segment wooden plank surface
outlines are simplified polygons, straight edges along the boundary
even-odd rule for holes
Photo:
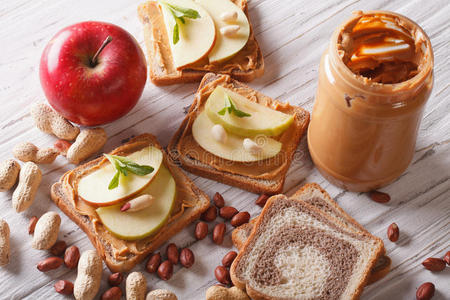
[[[365,289],[362,299],[413,299],[417,286],[426,281],[434,282],[438,291],[433,299],[450,299],[450,267],[440,273],[432,273],[424,269],[420,263],[427,257],[440,257],[450,249],[450,66],[448,61],[450,54],[450,2],[446,0],[425,1],[417,0],[382,0],[308,1],[250,0],[249,11],[256,35],[265,57],[266,74],[249,85],[274,98],[300,105],[311,111],[317,84],[319,57],[326,47],[332,31],[355,10],[379,9],[396,11],[409,17],[421,25],[431,38],[435,55],[435,85],[422,121],[413,162],[406,172],[394,183],[383,189],[391,195],[392,201],[385,205],[371,202],[366,195],[346,192],[329,184],[314,168],[308,156],[304,142],[297,152],[295,161],[289,172],[285,188],[289,195],[306,182],[317,182],[328,191],[346,211],[373,233],[384,240],[387,251],[393,262],[392,270],[387,277]],[[28,140],[39,146],[51,146],[56,138],[42,133],[33,126],[29,112],[32,103],[44,100],[38,73],[40,55],[47,42],[58,30],[70,24],[86,20],[108,21],[123,27],[135,36],[143,47],[143,35],[136,11],[139,1],[120,0],[108,1],[66,0],[52,1],[4,0],[0,8],[0,97],[2,105],[0,112],[0,160],[10,158],[13,145]],[[34,215],[40,215],[49,210],[59,211],[49,198],[49,188],[64,172],[74,167],[60,156],[53,165],[41,166],[44,176],[34,204],[26,213],[18,214],[11,208],[11,192],[0,193],[0,216],[11,225],[11,263],[0,270],[0,299],[63,299],[52,288],[56,279],[75,280],[76,272],[63,268],[43,274],[36,269],[36,263],[47,256],[46,252],[30,249],[31,239],[27,233],[28,219]],[[104,149],[108,152],[129,136],[147,132],[157,135],[162,144],[166,145],[184,117],[183,108],[191,103],[197,84],[177,85],[160,88],[147,83],[142,99],[130,113],[121,119],[105,126],[109,139]],[[196,264],[190,269],[176,268],[172,279],[166,283],[145,272],[150,289],[165,288],[175,291],[180,299],[204,299],[205,290],[216,282],[212,272],[225,253],[232,249],[229,226],[223,247],[213,244],[210,237],[200,242],[194,241],[192,224],[171,240],[181,247],[189,246],[196,254]],[[261,209],[253,203],[257,195],[191,175],[197,185],[211,196],[216,192],[222,193],[227,203],[256,216]],[[60,212],[63,219],[59,238],[84,250],[93,248],[84,233]],[[395,221],[401,229],[401,239],[395,244],[386,239],[386,226]],[[109,271],[105,270],[101,290],[107,287],[105,280]],[[141,264],[135,270],[144,270]]]

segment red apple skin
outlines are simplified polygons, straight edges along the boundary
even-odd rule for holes
[[[143,91],[147,75],[147,69],[145,57],[142,50],[133,36],[123,29],[110,23],[90,21],[72,25],[63,29],[55,35],[45,48],[40,60],[40,81],[49,103],[55,110],[67,119],[80,125],[93,126],[112,122],[129,112],[137,103]],[[102,50],[98,57],[97,64],[93,67],[90,62],[97,51],[109,35],[113,40]]]

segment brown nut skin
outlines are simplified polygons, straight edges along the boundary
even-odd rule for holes
[[[42,272],[46,272],[51,270],[59,268],[63,263],[63,260],[59,257],[50,257],[40,261],[37,265],[37,269]]]
[[[217,208],[214,206],[210,206],[201,216],[202,221],[211,222],[215,220],[217,216]]]
[[[108,278],[108,282],[110,286],[119,286],[122,282],[124,278],[123,274],[119,272],[118,272],[111,274]]]
[[[223,242],[226,229],[226,227],[225,223],[220,223],[216,224],[213,230],[213,242],[218,245],[221,245]]]
[[[174,265],[178,264],[179,258],[179,252],[177,246],[173,243],[172,243],[168,245],[166,249],[166,255],[169,261],[171,261]]]
[[[202,222],[197,223],[196,225],[194,234],[197,240],[201,240],[205,238],[207,236],[208,232],[208,227],[207,223],[200,221]]]
[[[417,289],[416,294],[416,299],[419,300],[427,300],[431,299],[434,295],[435,291],[435,287],[433,283],[429,282],[425,282],[427,283],[424,283]]]
[[[434,272],[438,272],[443,271],[446,267],[446,263],[443,259],[437,258],[426,258],[422,263],[422,264],[426,269],[431,271]]]
[[[182,266],[186,268],[190,268],[194,263],[195,261],[195,257],[193,252],[188,248],[185,248],[181,250],[180,255],[180,262]]]
[[[388,228],[387,233],[388,238],[391,242],[395,242],[398,241],[399,237],[399,228],[396,223],[392,223]]]
[[[28,228],[28,232],[31,236],[33,234],[36,226],[36,224],[38,220],[39,219],[35,216],[34,216],[30,218]]]
[[[257,199],[255,202],[255,204],[261,207],[264,207],[267,201],[270,197],[270,195],[265,194],[261,194]]]
[[[241,226],[241,225],[249,222],[250,218],[250,214],[247,212],[240,212],[237,214],[231,219],[230,224],[235,227]]]
[[[54,287],[55,291],[61,294],[66,295],[72,295],[74,286],[72,282],[65,280],[58,280],[54,285]]]
[[[146,265],[146,268],[147,272],[151,273],[155,273],[158,269],[161,263],[161,257],[160,253],[156,253],[156,254],[151,255]]]
[[[220,208],[224,207],[225,203],[224,199],[222,195],[219,193],[217,191],[213,197],[213,201],[214,203],[217,208]]]
[[[73,245],[66,249],[64,257],[64,262],[67,268],[72,269],[76,268],[78,264],[78,262],[80,258],[80,253],[78,247]]]
[[[168,280],[172,277],[173,273],[173,264],[169,260],[165,260],[167,261],[162,262],[158,268],[157,273],[159,277],[163,280],[167,281]]]
[[[380,203],[386,203],[390,201],[391,199],[389,194],[377,191],[373,191],[369,192],[369,197],[374,201]]]
[[[448,264],[446,265],[450,265],[450,251],[447,251],[447,252],[444,257],[444,259],[443,257],[444,261]]]
[[[229,271],[223,266],[217,266],[215,269],[214,273],[217,280],[219,282],[223,284],[227,285],[231,284],[231,281]]]
[[[115,286],[113,287],[112,287],[103,293],[101,297],[101,300],[120,300],[122,296],[122,291],[119,287]]]
[[[50,253],[55,256],[59,256],[63,255],[67,247],[67,245],[65,241],[60,241],[62,240],[58,241],[50,248]]]
[[[230,267],[232,263],[237,256],[238,255],[237,252],[233,251],[229,251],[223,258],[222,261],[222,265],[225,267]]]
[[[239,213],[239,211],[235,208],[231,206],[225,206],[220,209],[219,214],[222,218],[227,220],[232,219],[235,215]]]

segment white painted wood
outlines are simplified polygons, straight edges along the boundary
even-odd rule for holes
[[[303,1],[251,0],[249,11],[256,35],[265,57],[266,74],[249,85],[275,98],[301,105],[311,112],[317,83],[317,72],[320,55],[325,48],[333,29],[348,17],[353,10],[366,9],[380,9],[396,11],[409,17],[421,25],[431,38],[435,53],[435,87],[426,108],[418,137],[416,153],[412,164],[399,180],[383,189],[392,196],[392,201],[385,205],[372,202],[366,195],[346,192],[329,184],[313,167],[303,144],[299,149],[296,161],[289,171],[285,189],[289,195],[305,182],[316,182],[322,185],[348,213],[385,241],[387,252],[393,262],[392,270],[387,277],[365,289],[362,299],[414,299],[416,288],[425,281],[435,282],[437,290],[435,299],[450,299],[450,267],[440,273],[430,273],[419,264],[427,257],[440,257],[450,249],[450,80],[450,70],[448,60],[450,56],[450,2],[446,0],[425,1],[417,0],[349,0]],[[48,41],[56,32],[65,26],[85,20],[109,21],[125,28],[143,45],[143,33],[135,11],[139,1],[120,0],[110,1],[67,0],[51,1],[3,0],[0,9],[0,95],[2,106],[0,113],[0,160],[10,158],[12,146],[23,141],[30,141],[39,146],[49,146],[56,140],[34,128],[29,113],[30,105],[35,101],[43,101],[44,97],[39,83],[38,69],[41,52]],[[43,274],[36,269],[36,262],[47,256],[46,252],[30,249],[31,239],[27,233],[28,218],[52,210],[59,211],[49,198],[49,187],[64,172],[73,168],[60,156],[53,165],[42,167],[44,177],[35,202],[27,212],[17,215],[10,206],[11,193],[0,193],[0,216],[9,222],[11,229],[11,263],[0,271],[0,299],[58,299],[65,298],[55,293],[52,286],[57,279],[75,280],[76,272],[63,268]],[[183,107],[190,104],[197,84],[179,85],[160,88],[148,83],[140,102],[126,117],[104,127],[110,137],[104,151],[111,150],[127,137],[145,132],[153,132],[165,146],[183,118]],[[203,299],[206,288],[215,283],[213,272],[224,254],[232,248],[229,226],[224,246],[215,246],[209,238],[195,243],[192,224],[171,240],[182,247],[189,246],[196,254],[196,264],[190,269],[175,268],[175,274],[169,282],[162,282],[155,275],[146,274],[150,289],[167,288],[176,292],[180,299]],[[227,203],[256,216],[261,211],[254,203],[257,195],[191,175],[199,187],[211,196],[217,191],[223,194]],[[92,247],[84,233],[61,213],[62,219],[60,238],[85,250]],[[400,225],[401,239],[395,244],[386,239],[386,228],[393,221]],[[105,269],[101,291],[106,289],[106,274],[110,273]],[[144,270],[142,264],[135,269]]]

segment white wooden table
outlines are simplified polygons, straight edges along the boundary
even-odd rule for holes
[[[384,189],[393,199],[387,204],[380,204],[370,201],[366,195],[346,192],[329,184],[313,167],[304,149],[300,147],[295,165],[290,169],[284,191],[289,195],[306,182],[317,182],[329,192],[346,211],[373,233],[384,240],[388,255],[392,258],[392,272],[382,280],[365,289],[362,299],[414,299],[416,289],[422,282],[431,281],[436,285],[437,291],[434,299],[450,299],[450,267],[439,273],[431,273],[422,267],[421,262],[428,257],[441,257],[450,247],[450,63],[450,2],[446,0],[425,1],[421,0],[385,1],[381,0],[307,1],[251,0],[249,11],[256,35],[265,57],[266,69],[265,75],[249,85],[275,98],[301,105],[311,112],[317,83],[319,58],[336,26],[350,16],[353,10],[377,9],[392,10],[410,17],[422,26],[431,38],[435,54],[435,87],[426,108],[420,130],[413,162],[399,180]],[[0,7],[0,102],[0,159],[12,158],[11,149],[19,142],[30,141],[39,146],[51,146],[56,138],[44,134],[34,127],[29,112],[32,102],[45,100],[39,81],[38,69],[41,52],[51,37],[62,28],[70,24],[86,20],[108,21],[123,27],[134,35],[144,48],[142,28],[137,18],[136,8],[140,1],[120,0],[108,1],[104,0],[52,1],[2,0]],[[63,267],[51,272],[41,273],[36,268],[36,263],[47,256],[46,252],[31,249],[31,238],[27,233],[28,218],[52,210],[59,211],[63,219],[59,238],[84,250],[93,248],[84,233],[51,203],[49,188],[64,172],[74,167],[66,162],[65,157],[58,157],[55,163],[41,168],[44,175],[35,202],[28,211],[19,215],[11,208],[11,192],[0,193],[0,217],[6,219],[11,228],[11,263],[0,270],[0,299],[57,299],[64,298],[54,291],[53,284],[58,279],[75,280],[76,272]],[[132,135],[149,132],[156,135],[165,146],[184,117],[183,108],[191,103],[197,84],[177,85],[160,88],[148,82],[140,102],[128,115],[113,123],[105,126],[109,139],[104,150],[109,151]],[[205,289],[216,283],[213,272],[224,254],[233,248],[230,237],[230,226],[223,246],[214,245],[210,237],[196,243],[192,224],[171,240],[181,247],[189,246],[196,255],[195,265],[188,270],[176,266],[174,276],[167,283],[145,272],[150,289],[165,288],[175,291],[180,299],[204,299]],[[257,195],[195,176],[191,176],[199,187],[211,196],[216,192],[222,193],[227,203],[256,216],[261,209],[253,203]],[[401,233],[399,241],[395,244],[386,239],[386,229],[393,221],[399,225]],[[101,291],[105,291],[108,271],[105,266]],[[143,270],[142,263],[135,270]]]

